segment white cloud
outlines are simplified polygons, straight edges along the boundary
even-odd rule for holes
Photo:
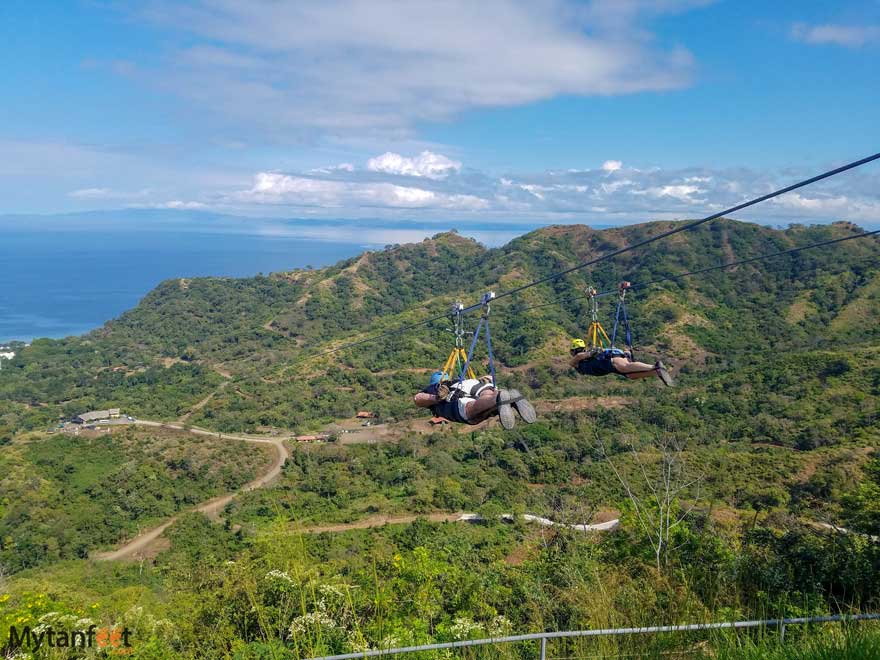
[[[681,46],[661,47],[647,24],[658,16],[705,4],[688,0],[604,1],[553,0],[476,2],[415,0],[403,4],[389,0],[341,0],[319,3],[276,2],[272,0],[226,0],[212,4],[157,0],[140,10],[141,16],[177,32],[192,45],[170,54],[161,71],[154,71],[155,85],[187,98],[200,107],[202,120],[212,117],[281,135],[350,132],[359,136],[370,130],[405,136],[418,121],[439,121],[473,108],[522,105],[563,95],[601,96],[673,89],[690,85],[694,68],[692,55]]]
[[[327,208],[382,208],[423,209],[427,208],[477,211],[488,207],[488,202],[474,195],[461,193],[448,193],[409,186],[402,186],[387,182],[349,181],[332,180],[273,172],[261,172],[254,177],[254,185],[250,189],[233,193],[230,201],[258,204],[282,204],[292,206],[317,206]]]
[[[395,218],[407,221],[465,219],[481,222],[579,222],[613,224],[661,219],[697,218],[763,194],[814,173],[814,169],[780,172],[739,169],[663,169],[655,167],[609,167],[607,162],[590,169],[556,169],[543,172],[506,172],[501,176],[480,171],[429,150],[418,155],[382,154],[360,167],[345,163],[304,171],[255,170],[245,175],[209,171],[190,173],[186,186],[163,186],[126,192],[120,190],[112,176],[103,178],[93,173],[77,181],[82,187],[64,189],[62,195],[93,208],[127,207],[212,210],[260,217]],[[778,223],[847,220],[875,226],[880,213],[880,173],[874,168],[866,168],[819,183],[737,214],[739,218]]]
[[[593,222],[616,223],[666,219],[695,218],[731,206],[791,182],[791,176],[747,170],[712,170],[696,169],[674,170],[630,168],[610,171],[602,166],[589,170],[556,170],[535,174],[492,176],[469,169],[466,175],[442,178],[412,177],[413,185],[400,185],[401,167],[389,167],[390,173],[374,168],[321,175],[273,172],[258,172],[249,188],[228,194],[223,203],[293,213],[298,209],[329,217],[373,217],[384,216],[414,219],[465,217],[478,221],[533,220],[549,222]],[[737,217],[769,221],[874,220],[880,213],[880,177],[867,174],[861,179],[855,176],[829,181],[810,189],[809,195],[793,193]]]
[[[432,179],[441,179],[446,177],[452,172],[460,171],[462,164],[443,155],[425,150],[415,157],[406,157],[396,153],[388,152],[368,160],[367,169],[374,172],[379,172],[406,176],[425,177]]]
[[[692,196],[705,191],[694,185],[679,184],[677,185],[668,185],[650,188],[644,192],[657,198],[670,197],[688,203],[695,202],[702,203],[706,200],[697,199]],[[643,191],[633,191],[639,194]]]
[[[341,163],[334,166],[328,166],[309,170],[309,174],[331,174],[335,172],[353,172],[355,169],[354,165],[350,163]]]
[[[880,42],[880,25],[851,25],[829,24],[812,25],[801,23],[793,25],[791,31],[792,37],[803,42],[816,45],[835,45],[853,48],[861,47],[874,42]]]
[[[179,209],[204,209],[208,207],[205,203],[194,201],[171,200],[166,202],[150,205],[154,208]]]
[[[88,188],[78,189],[68,193],[69,197],[79,200],[96,200],[117,201],[139,199],[146,199],[153,195],[153,190],[146,188],[136,191],[126,191],[118,190],[108,187],[92,187]]]
[[[613,172],[622,169],[622,162],[618,160],[606,160],[601,167],[603,171],[609,172]]]
[[[534,220],[549,222],[587,222],[614,223],[701,217],[790,183],[793,175],[738,169],[729,170],[637,168],[614,170],[601,166],[591,170],[554,170],[538,174],[507,174],[497,177],[469,169],[466,175],[442,178],[412,177],[418,185],[401,185],[397,167],[390,172],[359,170],[323,176],[273,172],[258,173],[251,188],[233,193],[228,199],[240,204],[297,208],[308,207],[315,213],[335,217],[376,217],[380,215],[408,218],[468,217],[479,221]],[[838,220],[875,221],[880,212],[880,176],[867,172],[822,182],[803,194],[793,193],[736,216],[753,220],[774,222]]]
[[[72,191],[69,194],[70,197],[78,199],[107,199],[113,197],[114,195],[113,191],[109,188],[85,188]]]

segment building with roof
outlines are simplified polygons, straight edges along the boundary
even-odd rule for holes
[[[89,424],[104,420],[118,419],[121,416],[120,409],[111,409],[85,412],[78,415],[73,418],[72,421],[79,424]]]

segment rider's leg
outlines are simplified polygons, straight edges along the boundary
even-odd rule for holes
[[[497,390],[494,388],[487,388],[480,394],[478,398],[467,403],[466,407],[467,417],[469,421],[473,421],[485,413],[490,411],[496,406]]]
[[[630,379],[638,379],[645,378],[657,375],[656,367],[647,363],[632,361],[622,357],[614,357],[611,361],[617,372],[624,375]]]

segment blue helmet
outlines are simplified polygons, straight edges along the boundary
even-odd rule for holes
[[[431,374],[429,385],[434,385],[440,383],[443,379],[445,374],[439,370]]]

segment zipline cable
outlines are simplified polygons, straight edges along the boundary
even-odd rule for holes
[[[804,187],[871,162],[880,159],[880,153],[874,154],[772,192],[710,215],[706,217],[669,230],[658,235],[618,249],[564,270],[496,295],[496,300],[511,296],[538,285],[558,279],[568,274],[631,251],[676,234],[693,229],[701,225],[746,208]]]
[[[865,232],[788,249],[773,253],[727,262],[713,266],[674,275],[664,277],[641,283],[636,282],[631,284],[630,289],[642,289],[665,282],[724,269],[808,250],[880,234],[880,230],[874,230],[869,232]],[[558,304],[561,302],[581,298],[583,294],[578,294],[549,302],[523,308],[517,311],[524,312]],[[612,295],[618,292],[617,288],[595,293],[596,297]]]
[[[558,272],[496,295],[495,300],[509,297],[541,284],[556,280],[571,273],[650,244],[676,234],[693,229],[704,224],[730,214],[834,176],[880,159],[880,152],[874,154],[833,169],[739,204],[706,217],[672,229],[652,237],[610,252]],[[378,340],[384,337],[396,336],[417,329],[446,318],[448,314],[443,314],[415,323],[402,326],[330,349],[302,357],[293,364],[334,353]],[[478,303],[462,310],[463,314],[482,308],[482,303]]]

